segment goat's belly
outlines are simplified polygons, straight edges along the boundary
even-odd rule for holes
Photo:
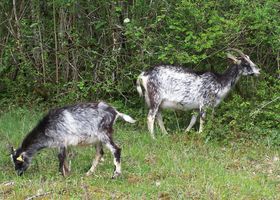
[[[181,102],[179,103],[175,101],[165,101],[167,100],[163,101],[160,107],[163,109],[168,109],[185,110],[190,110],[199,108],[199,104],[194,102]]]
[[[98,138],[94,136],[80,136],[74,135],[76,136],[70,136],[66,138],[64,143],[65,143],[66,146],[83,146],[93,144],[97,142],[98,140]]]
[[[188,102],[190,103],[183,103],[183,104],[185,108],[185,110],[188,110],[199,109],[199,107],[200,107],[198,103],[192,102]]]

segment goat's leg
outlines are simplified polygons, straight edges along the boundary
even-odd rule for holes
[[[159,110],[156,116],[157,120],[161,130],[164,134],[168,134],[168,133],[165,128],[164,125],[161,113]]]
[[[158,108],[159,107],[154,107],[156,108],[150,108],[147,119],[148,128],[152,138],[155,139],[154,132],[154,121],[157,114]]]
[[[206,115],[206,114],[205,110],[201,109],[200,112],[200,121],[199,132],[200,134],[203,130],[203,125],[205,121]]]
[[[188,126],[185,131],[185,132],[189,132],[192,127],[193,127],[196,122],[197,118],[197,113],[195,114],[193,114],[190,122]]]
[[[103,158],[104,154],[102,143],[101,142],[101,147],[100,152],[101,156],[100,161],[103,162],[104,160],[104,156]]]
[[[66,147],[60,147],[60,148],[59,152],[60,151],[58,155],[59,163],[59,171],[63,174],[61,175],[66,176],[68,175],[70,171],[68,165],[66,161]]]
[[[115,168],[113,174],[112,179],[114,179],[119,176],[121,175],[121,148],[119,147],[110,139],[110,140],[111,141],[106,143],[106,147],[110,150],[114,157],[114,162]]]
[[[90,168],[86,174],[86,176],[88,176],[92,175],[95,171],[96,168],[103,156],[104,152],[103,153],[102,143],[98,142],[100,143],[97,143],[95,147],[96,149],[96,155],[94,160],[93,160],[91,168]]]

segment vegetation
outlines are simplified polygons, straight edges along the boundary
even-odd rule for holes
[[[280,5],[278,0],[261,1],[229,0],[224,1],[204,0],[168,0],[160,1],[130,0],[116,1],[39,0],[1,0],[0,5],[0,147],[1,155],[8,155],[5,145],[9,142],[18,146],[24,136],[35,124],[42,114],[52,107],[83,101],[94,101],[102,99],[138,120],[138,124],[126,126],[118,125],[117,139],[124,149],[123,166],[124,175],[120,180],[110,181],[112,158],[107,158],[103,165],[98,168],[97,175],[89,178],[81,176],[89,166],[93,150],[89,148],[73,149],[73,174],[68,178],[64,179],[57,174],[56,152],[51,150],[43,151],[34,161],[30,170],[23,178],[15,177],[8,156],[1,156],[0,197],[21,199],[40,192],[52,191],[55,198],[60,195],[76,198],[88,198],[103,195],[108,198],[161,198],[238,199],[279,199],[279,153],[276,149],[280,143]],[[146,120],[147,113],[143,99],[139,98],[135,88],[135,80],[141,71],[160,63],[178,64],[200,71],[208,71],[223,72],[227,66],[225,51],[229,46],[243,50],[262,69],[260,78],[242,78],[234,90],[207,120],[205,131],[200,135],[193,133],[183,134],[191,113],[166,111],[163,116],[170,135],[166,136],[156,133],[160,139],[155,142],[150,139],[147,133]],[[15,185],[5,186],[4,181],[13,181]],[[26,185],[33,185],[28,190]]]
[[[216,110],[215,125],[219,124],[223,129],[224,133],[207,133],[207,138],[222,140],[231,138],[235,135],[251,139],[264,139],[270,145],[279,144],[279,112],[280,107],[279,92],[280,63],[279,59],[280,45],[280,3],[274,0],[262,1],[250,1],[234,0],[221,2],[204,0],[194,1],[185,0],[181,1],[91,1],[60,0],[48,1],[1,1],[0,28],[0,103],[9,107],[11,104],[32,106],[36,104],[55,106],[67,104],[79,101],[92,101],[102,99],[134,112],[139,118],[144,118],[142,99],[138,98],[135,88],[135,80],[140,71],[159,63],[176,63],[198,70],[222,72],[226,69],[225,48],[234,47],[244,50],[262,70],[262,76],[257,79],[253,78],[247,78],[240,82],[235,93],[226,100],[226,105]]]
[[[0,158],[0,181],[0,199],[24,199],[39,195],[47,199],[158,199],[276,199],[280,199],[279,188],[279,152],[277,148],[269,148],[255,143],[254,145],[242,142],[233,142],[227,145],[212,142],[207,144],[198,133],[185,134],[181,132],[174,132],[167,136],[163,135],[158,135],[156,142],[151,140],[148,131],[141,131],[133,125],[129,125],[120,121],[117,122],[115,138],[122,148],[122,165],[123,173],[121,177],[116,180],[111,180],[112,172],[112,157],[109,151],[105,151],[105,161],[98,166],[95,175],[88,177],[84,176],[90,166],[95,150],[91,147],[74,147],[70,149],[71,166],[72,172],[66,179],[58,173],[57,149],[45,149],[35,156],[30,167],[21,178],[16,175],[7,151],[5,148],[7,141],[18,146],[25,133],[32,128],[40,117],[37,111],[29,111],[25,109],[16,109],[2,115],[0,122],[1,137],[0,144],[0,151],[5,152]]]

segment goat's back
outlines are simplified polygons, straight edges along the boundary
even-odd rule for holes
[[[52,110],[41,120],[35,129],[43,133],[49,138],[47,146],[52,147],[60,146],[77,145],[83,145],[94,143],[97,141],[102,141],[108,137],[109,137],[108,132],[112,131],[111,130],[117,114],[116,110],[107,104],[103,102],[97,103],[83,103],[74,105]]]
[[[215,77],[211,72],[201,73],[196,72],[191,69],[178,66],[166,65],[161,65],[153,68],[147,71],[143,74],[143,78],[146,79],[146,85],[145,87],[148,93],[146,100],[147,101],[151,102],[151,98],[156,97],[161,103],[161,107],[166,108],[189,109],[194,109],[199,108],[202,104],[207,104],[208,98],[210,93],[214,93],[220,87]]]

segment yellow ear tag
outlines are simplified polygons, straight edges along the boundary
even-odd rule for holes
[[[18,156],[16,160],[21,162],[25,162],[24,161],[22,157],[22,155],[19,156],[19,158]]]

